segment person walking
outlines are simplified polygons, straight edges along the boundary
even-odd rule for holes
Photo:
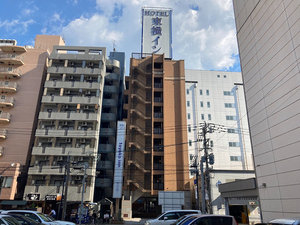
[[[49,216],[54,217],[52,218],[56,219],[56,212],[53,208],[49,214]]]

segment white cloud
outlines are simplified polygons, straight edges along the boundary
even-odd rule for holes
[[[95,0],[98,12],[90,16],[82,16],[72,21],[62,28],[62,34],[68,45],[95,45],[107,47],[108,51],[112,50],[112,46],[114,41],[116,42],[117,51],[126,51],[127,63],[132,52],[140,52],[141,32],[141,10],[142,6],[163,7],[173,8],[173,32],[172,36],[173,44],[173,59],[184,59],[186,68],[193,69],[213,69],[217,70],[228,69],[236,63],[234,55],[238,54],[235,32],[235,27],[231,0],[189,0],[185,1],[175,0]],[[117,14],[116,11],[121,12]]]
[[[19,19],[15,19],[13,20],[8,20],[0,21],[0,28],[2,28],[4,29],[11,34],[19,33],[24,34],[27,32],[28,28],[28,26],[36,22],[32,19],[21,21]]]

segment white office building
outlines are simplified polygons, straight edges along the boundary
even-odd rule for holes
[[[208,139],[208,154],[214,153],[214,164],[210,166],[212,169],[210,173],[210,185],[213,213],[224,214],[224,204],[218,189],[219,184],[247,178],[254,177],[254,172],[250,139],[248,126],[248,122],[241,73],[237,72],[211,71],[191,70],[186,70],[186,94],[188,134],[188,152],[191,167],[194,162],[195,156],[203,156],[203,137],[201,129],[203,127],[203,123],[207,123],[214,131],[206,135]]]

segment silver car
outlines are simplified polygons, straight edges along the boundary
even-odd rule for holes
[[[178,224],[182,225],[237,225],[237,224],[233,216],[221,215],[217,215],[208,214],[204,215],[192,215],[183,220]]]

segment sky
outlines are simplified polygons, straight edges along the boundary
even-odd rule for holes
[[[165,7],[173,9],[172,22],[173,60],[185,59],[185,69],[236,71],[240,72],[240,67],[233,10],[232,0],[0,0],[0,39],[16,39],[19,45],[34,45],[34,39],[37,34],[62,35],[67,45],[106,47],[108,52],[113,50],[114,45],[117,51],[125,52],[127,68],[132,53],[141,52],[141,7]]]

